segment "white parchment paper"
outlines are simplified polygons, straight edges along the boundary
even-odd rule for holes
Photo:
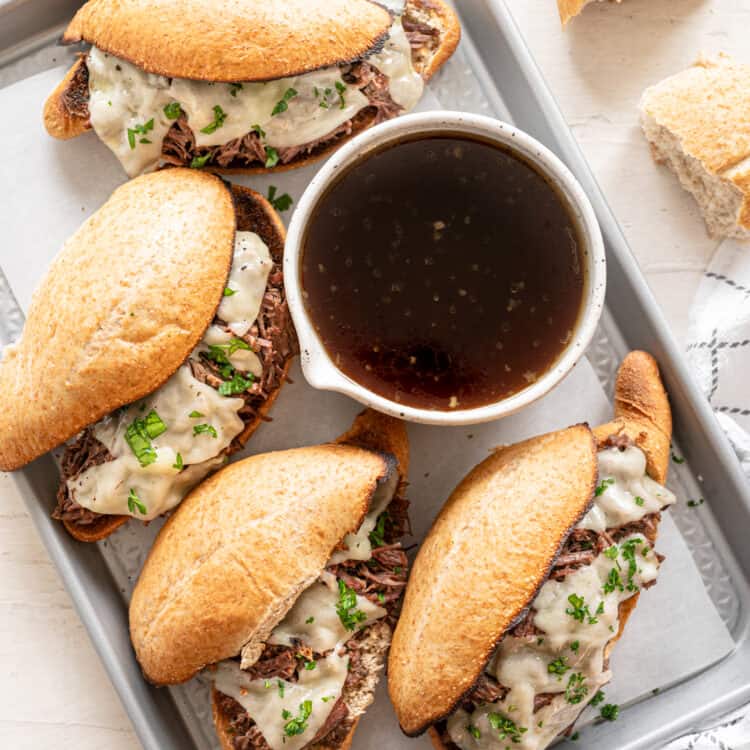
[[[0,173],[4,194],[0,210],[0,265],[24,311],[50,260],[81,222],[102,204],[125,176],[112,154],[90,133],[69,142],[56,142],[45,134],[40,116],[44,100],[65,72],[57,68],[0,91],[0,141],[4,145]],[[645,592],[612,659],[613,681],[606,691],[607,701],[626,705],[681,681],[717,662],[731,651],[734,643],[706,592],[688,548],[667,513],[657,548],[668,557],[661,570],[659,585]],[[422,538],[439,508],[463,475],[498,444],[514,442],[538,433],[585,421],[595,424],[611,418],[610,405],[591,366],[584,360],[555,391],[520,414],[492,424],[463,428],[409,427],[413,455],[409,494],[416,542]],[[344,431],[360,407],[341,395],[311,390],[296,366],[293,371],[294,384],[285,387],[273,411],[274,421],[262,428],[248,445],[247,454],[325,441]],[[429,747],[428,739],[409,740],[400,733],[382,685],[376,703],[368,712],[355,739],[355,747],[406,748]],[[239,180],[265,193],[271,183],[297,199],[317,167],[313,166],[290,174]],[[428,98],[421,108],[434,108],[437,100]]]

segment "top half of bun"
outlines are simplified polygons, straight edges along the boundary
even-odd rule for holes
[[[650,476],[662,483],[665,479],[671,433],[669,406],[655,361],[645,352],[633,352],[624,360],[617,378],[614,421],[592,432],[583,424],[502,448],[470,472],[452,494],[423,543],[412,570],[401,617],[394,636],[389,663],[389,691],[402,728],[408,735],[417,735],[452,712],[475,683],[500,639],[521,619],[544,582],[572,528],[590,505],[597,480],[596,450],[607,437],[624,432],[646,452]]]
[[[172,77],[221,82],[270,80],[309,72],[316,69],[354,61],[382,43],[393,20],[385,8],[370,0],[169,0],[89,0],[77,13],[63,35],[63,42],[88,42],[151,73]]]
[[[382,444],[403,445],[406,433],[402,422],[366,411],[343,442],[257,455],[229,465],[191,492],[161,531],[144,566],[130,605],[130,632],[136,655],[147,678],[158,685],[184,682],[206,666],[238,654],[244,646],[261,643],[291,607],[301,592],[314,582],[345,535],[358,529],[379,484],[402,472],[402,458],[373,450],[372,436],[379,434],[387,438]]]
[[[0,470],[16,469],[56,446],[115,409],[147,395],[168,379],[194,348],[213,317],[228,276],[234,247],[235,211],[231,193],[219,178],[192,170],[173,169],[142,176],[120,187],[67,241],[32,298],[22,336],[16,344],[6,349],[0,367]]]

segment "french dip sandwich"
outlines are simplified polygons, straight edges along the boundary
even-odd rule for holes
[[[673,494],[665,488],[671,433],[671,412],[655,361],[645,352],[631,352],[621,365],[616,385],[615,420],[592,431],[584,424],[497,450],[461,482],[440,513],[416,557],[389,659],[389,691],[403,731],[413,737],[427,730],[438,750],[541,750],[569,730],[588,703],[601,701],[600,689],[610,680],[609,655],[642,591],[655,583],[662,558],[654,549],[661,510],[675,502]]]
[[[158,535],[137,583],[130,606],[130,630],[135,653],[147,679],[158,685],[182,683],[202,671],[213,682],[213,714],[221,746],[226,750],[284,750],[348,748],[359,718],[372,701],[407,579],[407,559],[399,540],[408,530],[408,504],[403,495],[409,463],[408,440],[403,422],[366,410],[336,443],[257,455],[229,465],[193,490]]]
[[[121,187],[65,244],[33,297],[21,339],[5,350],[0,366],[0,470],[15,470],[68,440],[61,458],[61,480],[54,514],[79,541],[96,541],[106,536],[132,516],[146,522],[174,508],[194,485],[225,462],[228,455],[241,448],[266,416],[286,376],[297,346],[286,304],[281,267],[285,232],[281,221],[265,198],[244,187],[229,187],[218,177],[187,169],[167,169],[135,179]]]
[[[81,56],[46,102],[43,119],[47,130],[55,138],[68,139],[92,128],[117,157],[130,177],[155,168],[160,163],[225,171],[253,172],[298,167],[326,154],[364,128],[412,109],[421,97],[425,83],[453,53],[461,35],[456,13],[442,0],[401,0],[380,4],[371,0],[241,0],[229,4],[215,0],[132,0],[89,0],[77,13],[62,38],[63,43],[87,42],[92,48]]]

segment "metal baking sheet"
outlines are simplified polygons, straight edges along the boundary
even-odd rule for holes
[[[750,550],[742,538],[750,520],[750,493],[738,465],[702,396],[697,390],[615,222],[505,6],[496,0],[461,0],[461,14],[466,34],[459,54],[434,83],[433,89],[444,105],[505,117],[541,140],[565,160],[587,190],[601,222],[609,257],[608,311],[587,356],[602,383],[610,390],[618,359],[630,347],[652,350],[659,360],[673,400],[677,440],[689,462],[673,469],[683,497],[702,495],[709,501],[698,513],[680,506],[673,514],[700,571],[709,594],[734,636],[735,653],[704,673],[627,709],[626,720],[585,731],[580,747],[654,748],[662,740],[676,735],[750,698],[750,685],[747,605],[750,573]],[[130,565],[117,562],[137,560],[145,550],[128,532],[96,546],[75,544],[48,515],[57,480],[53,460],[46,456],[14,476],[43,539],[56,564],[145,748],[202,748],[207,716],[196,716],[181,691],[154,690],[145,684],[133,659],[127,635],[125,593],[132,583]],[[55,3],[56,17],[49,16],[49,3],[33,0],[4,4],[0,4],[0,86],[70,59],[72,52],[52,45],[64,16],[76,3]],[[15,337],[21,320],[9,289],[0,289],[0,344]],[[3,174],[3,184],[10,185],[15,176]],[[0,261],[5,262],[11,249],[5,248]]]

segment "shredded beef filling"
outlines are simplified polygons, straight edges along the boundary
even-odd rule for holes
[[[411,530],[408,523],[408,502],[398,492],[388,507],[384,535],[384,544],[373,549],[372,559],[366,562],[348,560],[326,569],[361,595],[388,610],[386,620],[393,628],[397,620],[403,591],[406,585],[409,561],[399,539]],[[324,724],[309,744],[325,741],[327,746],[334,748],[342,744],[347,737],[354,722],[345,701],[345,696],[356,690],[368,677],[365,665],[360,657],[359,649],[368,629],[364,628],[344,645],[349,658],[349,668],[340,698],[334,705]],[[328,654],[315,654],[301,643],[293,647],[269,645],[264,648],[258,660],[248,672],[251,679],[259,679],[296,681],[305,660],[323,658]],[[229,720],[234,750],[270,750],[257,726],[240,704],[230,697],[219,693],[219,705]]]
[[[247,426],[258,417],[261,408],[272,394],[278,389],[285,378],[284,369],[288,360],[296,353],[297,345],[286,300],[280,263],[274,258],[274,265],[269,275],[267,286],[258,318],[246,335],[242,337],[256,353],[261,361],[263,369],[262,378],[254,380],[250,388],[241,395],[245,402],[238,413]],[[97,440],[92,426],[85,429],[73,443],[66,446],[61,464],[61,481],[57,495],[57,506],[53,513],[53,518],[82,525],[91,525],[101,518],[100,514],[82,507],[71,498],[68,491],[67,482],[91,467],[114,459],[106,447]],[[224,381],[216,364],[202,356],[201,360],[189,360],[193,376],[201,382],[217,389]],[[242,447],[238,436],[228,448],[225,454],[230,455]],[[215,318],[212,324],[224,326],[224,322]]]
[[[78,57],[83,61],[78,66],[73,77],[61,97],[62,105],[70,116],[87,120],[89,119],[89,74],[85,59],[85,55],[83,53]]]

